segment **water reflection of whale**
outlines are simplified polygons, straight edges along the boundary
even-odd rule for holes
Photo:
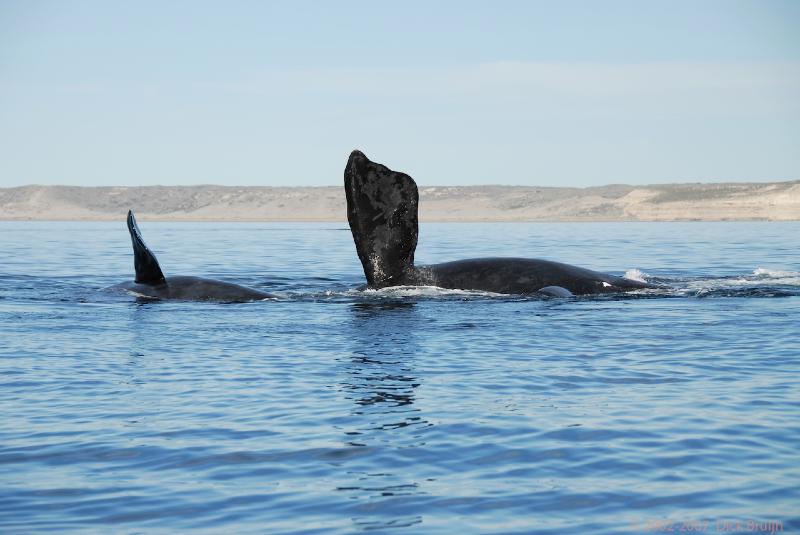
[[[415,399],[415,390],[421,385],[413,369],[414,355],[419,351],[413,334],[414,324],[420,321],[414,302],[396,302],[358,303],[353,305],[352,333],[351,340],[355,343],[345,367],[347,376],[341,383],[341,389],[355,405],[352,414],[356,419],[357,429],[350,431],[351,436],[359,436],[363,439],[369,438],[369,431],[400,429],[412,425],[427,425],[419,415],[419,409],[413,406]]]
[[[381,469],[370,470],[368,466],[348,471],[349,480],[340,484],[336,490],[348,493],[349,498],[371,504],[368,508],[358,508],[352,519],[356,529],[384,529],[412,526],[423,521],[419,515],[409,513],[406,508],[394,509],[395,499],[423,493],[424,478],[416,467],[418,463],[408,454],[423,444],[422,430],[431,425],[421,414],[420,408],[416,406],[417,392],[421,385],[418,373],[414,370],[415,356],[421,351],[414,333],[415,328],[421,328],[424,321],[414,303],[406,301],[357,302],[351,306],[350,337],[353,349],[342,359],[343,374],[339,384],[344,397],[352,402],[350,413],[343,426],[346,442],[352,446],[371,447],[377,457],[397,457],[392,469],[388,469],[385,461],[377,462]]]

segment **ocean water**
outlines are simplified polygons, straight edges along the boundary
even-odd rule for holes
[[[715,533],[800,532],[800,223],[435,224],[421,225],[418,264],[482,256],[518,256],[547,258],[665,284],[669,288],[626,295],[560,299],[494,295],[423,288],[362,291],[363,277],[346,224],[140,223],[166,274],[215,277],[277,293],[276,300],[240,304],[144,301],[105,288],[133,277],[132,255],[123,217],[118,223],[0,222],[0,530],[4,533],[359,533],[647,533],[672,531]]]

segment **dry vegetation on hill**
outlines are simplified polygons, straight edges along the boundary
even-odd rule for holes
[[[424,221],[659,221],[682,220],[800,220],[800,181],[769,183],[676,184],[641,186],[614,185],[586,188],[524,187],[514,186],[420,187],[420,218]],[[228,187],[224,186],[116,187],[26,186],[0,189],[0,220],[120,220],[129,209],[134,209],[140,219],[162,220],[257,221],[344,221],[346,216],[344,194],[340,187]]]

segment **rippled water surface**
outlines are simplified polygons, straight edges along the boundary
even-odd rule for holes
[[[365,531],[407,533],[631,533],[690,530],[715,534],[800,529],[800,223],[572,224],[430,224],[422,226],[417,263],[481,256],[519,256],[547,258],[663,283],[666,289],[629,295],[559,299],[488,295],[424,288],[360,291],[363,277],[347,227],[342,224],[205,224],[140,222],[167,275],[201,275],[240,283],[278,294],[277,300],[241,304],[143,301],[104,288],[133,278],[132,254],[125,223],[0,222],[0,533],[65,532],[351,533]]]

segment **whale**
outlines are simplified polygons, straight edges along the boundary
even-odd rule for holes
[[[496,257],[459,260],[437,264],[420,266],[413,264],[418,238],[418,210],[419,198],[417,185],[410,176],[369,160],[361,151],[355,150],[349,156],[344,173],[348,221],[369,288],[377,289],[396,286],[434,286],[449,289],[473,290],[504,294],[537,294],[553,297],[615,293],[656,287],[646,283],[545,259]]]
[[[222,281],[191,276],[183,276],[165,277],[155,255],[144,242],[133,212],[129,211],[127,217],[127,224],[133,248],[134,258],[135,281],[118,284],[112,288],[125,290],[141,298],[149,299],[168,300],[242,302],[275,298],[271,294],[239,285]]]

